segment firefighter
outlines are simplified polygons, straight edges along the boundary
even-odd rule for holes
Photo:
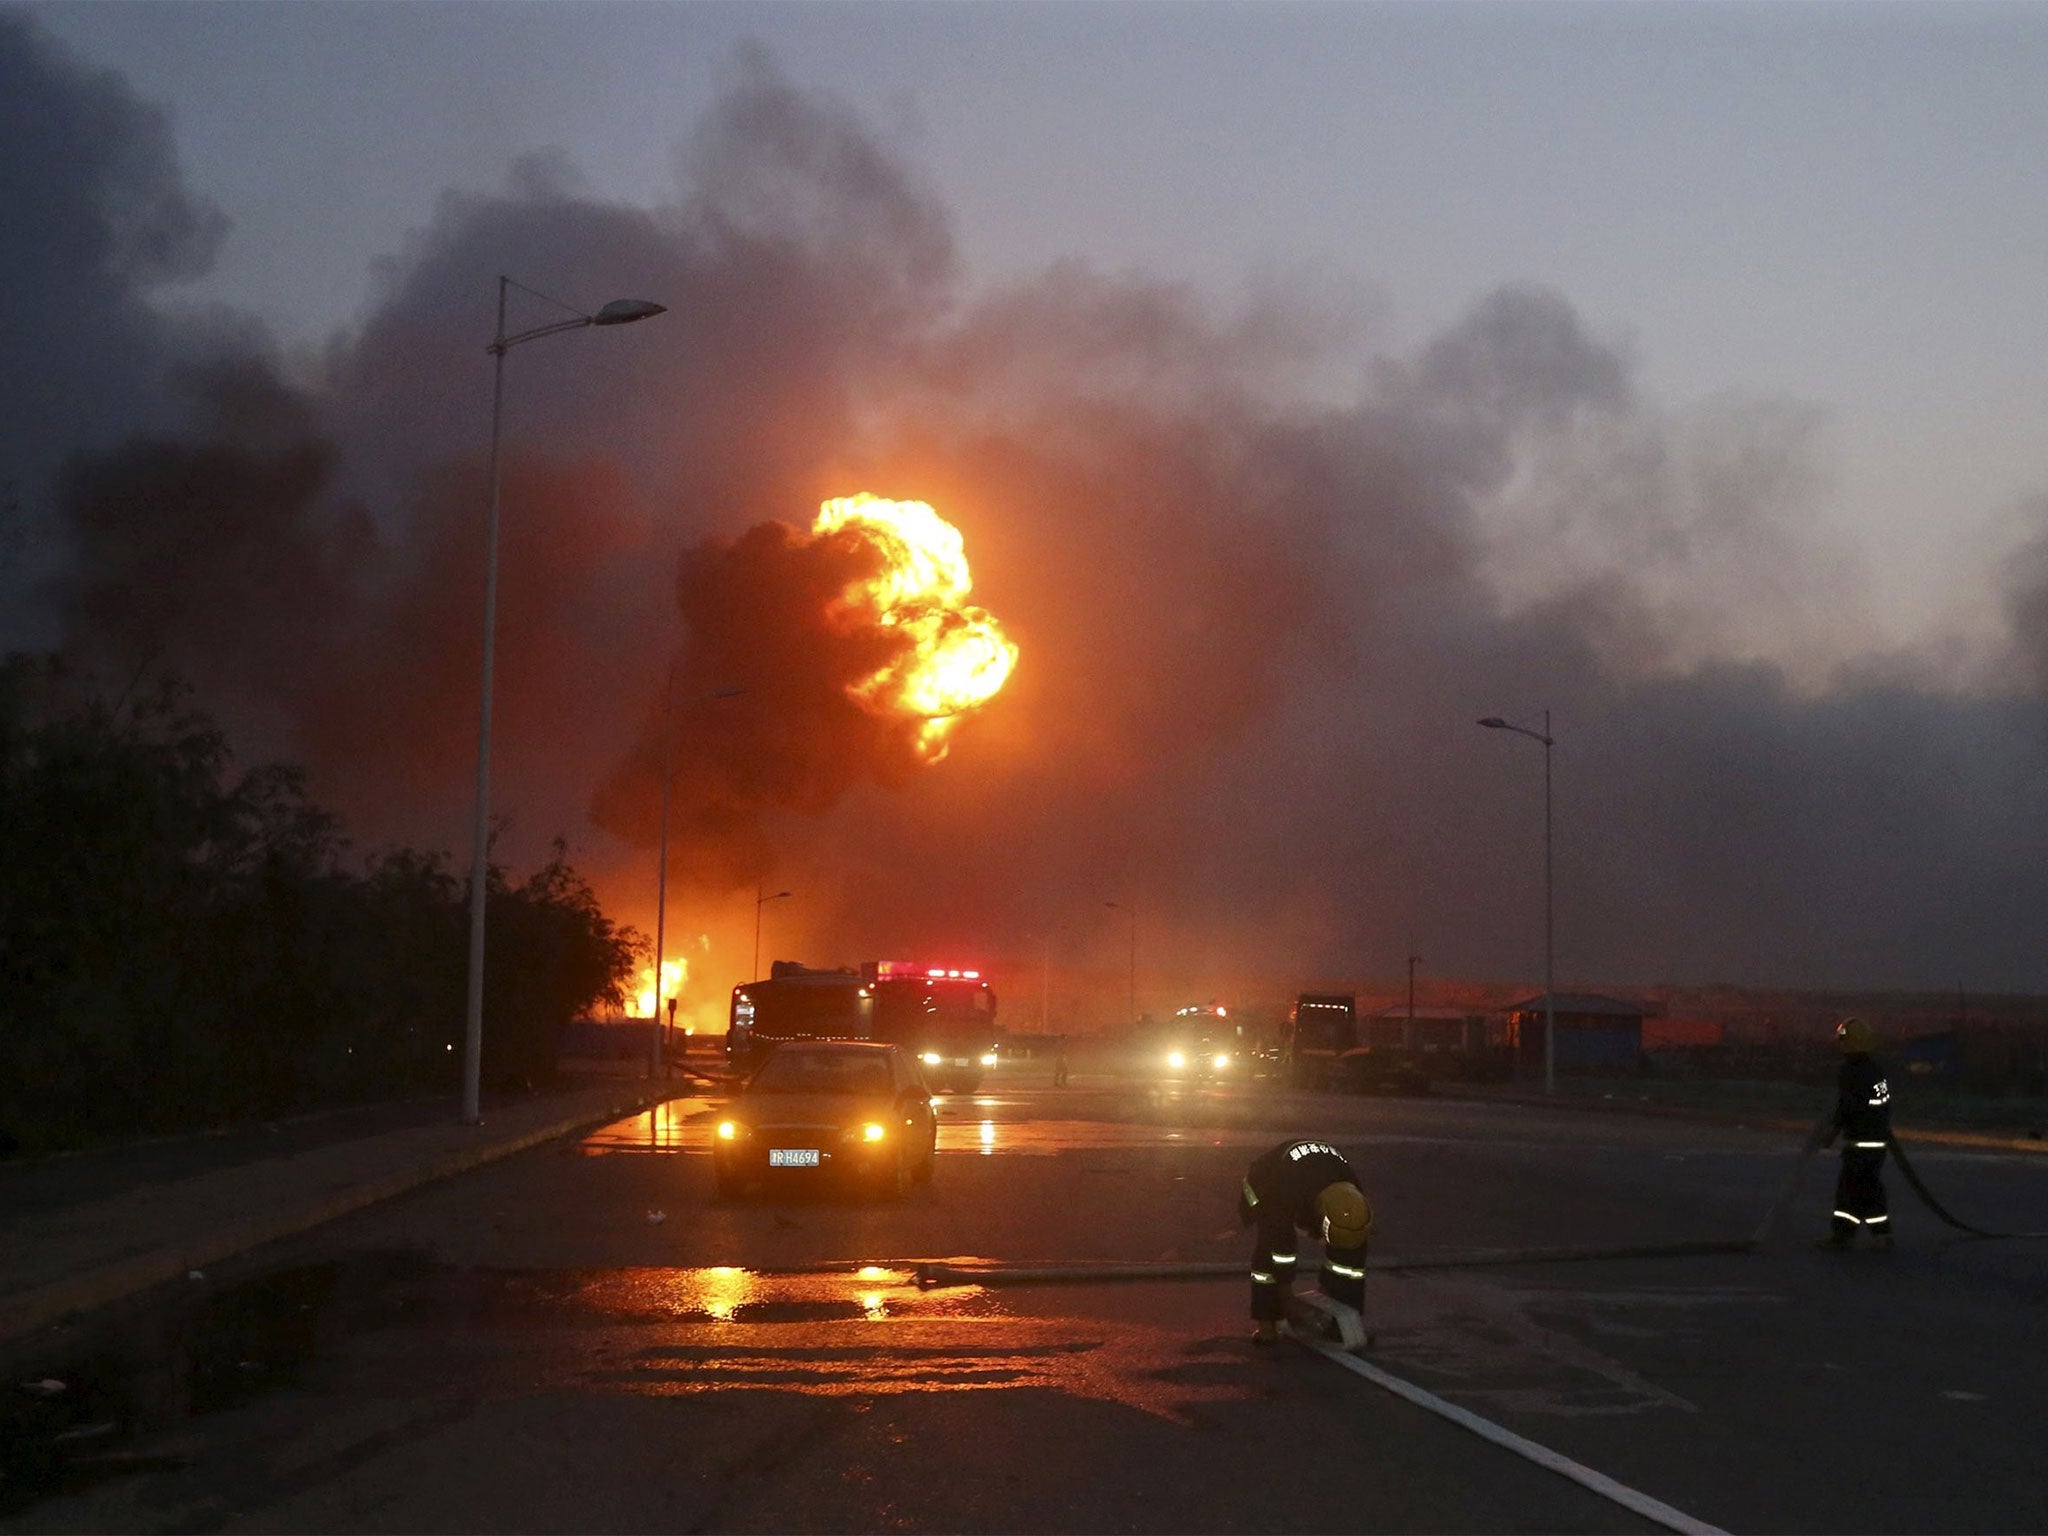
[[[1829,1145],[1840,1135],[1843,1145],[1830,1233],[1820,1245],[1842,1250],[1851,1247],[1859,1230],[1870,1232],[1880,1250],[1890,1248],[1892,1241],[1882,1171],[1889,1139],[1889,1088],[1882,1069],[1872,1053],[1874,1041],[1870,1026],[1857,1016],[1843,1019],[1834,1032],[1842,1058],[1838,1075],[1837,1099],[1831,1126],[1821,1144]]]
[[[1349,1162],[1326,1141],[1304,1139],[1284,1143],[1259,1156],[1246,1172],[1238,1208],[1240,1225],[1257,1228],[1251,1268],[1251,1315],[1256,1324],[1255,1343],[1273,1344],[1298,1262],[1298,1232],[1316,1233],[1325,1244],[1319,1286],[1327,1296],[1356,1310],[1362,1309],[1367,1242],[1373,1215]]]

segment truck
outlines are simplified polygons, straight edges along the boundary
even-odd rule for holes
[[[1348,1086],[1346,1057],[1357,1047],[1356,995],[1301,993],[1289,1012],[1281,1043],[1281,1078],[1295,1088],[1332,1089]]]
[[[896,1042],[922,1064],[927,1082],[935,1092],[972,1093],[980,1086],[985,1073],[998,1066],[1000,1037],[996,995],[981,971],[916,962],[884,960],[867,964],[861,969],[873,993],[873,1038]]]
[[[874,1004],[872,987],[859,970],[846,967],[832,969],[814,968],[790,961],[774,961],[768,978],[740,984],[733,989],[726,1044],[728,1059],[737,1070],[752,1071],[775,1044],[794,1039],[871,1039]]]
[[[896,1043],[920,1063],[927,1083],[937,1092],[973,1092],[997,1062],[999,1041],[994,990],[979,970],[902,961],[871,961],[856,967],[814,968],[790,961],[775,961],[768,978],[733,988],[726,1049],[733,1067],[750,1072],[776,1043],[796,1039],[869,1039]]]

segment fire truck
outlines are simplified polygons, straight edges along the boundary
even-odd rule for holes
[[[997,1062],[998,1032],[994,989],[978,970],[899,961],[868,962],[857,968],[822,969],[776,960],[767,979],[734,987],[727,1039],[727,1055],[735,1067],[749,1071],[774,1044],[793,1039],[870,1039],[896,1042],[921,1063],[928,1084],[937,1092],[973,1092]]]
[[[729,1061],[738,1069],[750,1071],[773,1045],[792,1039],[872,1039],[873,989],[860,971],[851,968],[821,969],[789,961],[774,961],[768,978],[742,984],[733,989],[726,1044]]]
[[[928,1084],[937,1092],[971,1093],[980,1086],[984,1073],[996,1067],[1000,1034],[996,1021],[997,998],[986,978],[977,970],[899,961],[878,961],[862,967],[873,993],[873,1038],[897,1042],[921,1062]]]

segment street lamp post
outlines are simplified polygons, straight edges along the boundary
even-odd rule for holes
[[[663,963],[665,939],[665,904],[672,769],[673,700],[674,666],[672,662],[665,679],[661,713],[661,809],[657,898],[657,927],[654,952],[652,1037],[649,1076],[658,1081],[664,1074],[668,1025],[663,1021]],[[712,691],[702,696],[708,700],[738,697],[746,690],[734,687]]]
[[[1422,957],[1411,953],[1407,958],[1408,984],[1407,1011],[1407,1025],[1403,1044],[1404,1048],[1412,1049],[1414,1045],[1415,989],[1415,967],[1422,962]]]
[[[1050,964],[1052,945],[1052,935],[1043,936],[1044,948],[1042,974],[1040,1034],[1049,1033]]]
[[[574,317],[509,335],[505,328],[508,288],[516,286],[553,304],[559,302],[501,275],[499,279],[497,330],[487,350],[495,357],[489,478],[489,503],[476,796],[474,812],[470,934],[461,1113],[463,1124],[480,1124],[480,1073],[488,863],[489,777],[498,574],[501,428],[505,353],[514,346],[565,330],[625,324],[665,312],[665,306],[642,300],[613,300],[592,315],[569,309]]]
[[[762,908],[769,902],[790,897],[793,893],[787,890],[767,895],[761,894],[761,889],[757,884],[756,918],[754,938],[754,952],[752,966],[753,974],[749,980],[759,980],[759,958]]]
[[[1550,710],[1545,709],[1542,732],[1508,722],[1500,717],[1487,717],[1476,722],[1482,727],[1511,731],[1539,742],[1544,747],[1544,794],[1545,968],[1544,1000],[1545,1006],[1545,1092],[1554,1095],[1555,1086],[1553,862],[1551,775],[1551,749],[1553,745]]]
[[[1130,1021],[1134,1026],[1137,1021],[1137,1012],[1135,1004],[1135,970],[1137,927],[1137,913],[1134,901],[1123,905],[1113,900],[1104,902],[1106,908],[1127,911],[1130,921],[1129,956],[1129,983],[1128,1004]]]

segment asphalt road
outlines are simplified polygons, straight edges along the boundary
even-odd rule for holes
[[[1745,1236],[1794,1163],[1784,1132],[1486,1105],[1215,1090],[1164,1094],[1083,1079],[1063,1092],[1033,1082],[943,1104],[938,1177],[900,1203],[847,1200],[789,1185],[742,1204],[715,1201],[705,1148],[716,1101],[682,1100],[573,1144],[541,1147],[239,1260],[202,1311],[157,1318],[103,1342],[103,1391],[153,1405],[149,1430],[0,1525],[9,1530],[395,1530],[1642,1531],[1649,1521],[1296,1348],[1252,1349],[1242,1280],[917,1290],[915,1261],[1234,1261],[1246,1255],[1232,1203],[1249,1157],[1289,1134],[1328,1136],[1359,1166],[1378,1213],[1374,1261]],[[1890,1255],[1818,1252],[1833,1169],[1818,1163],[1780,1234],[1760,1254],[1374,1273],[1366,1302],[1378,1366],[1703,1522],[1733,1531],[2004,1531],[2048,1528],[2037,1427],[2048,1420],[2048,1244],[1953,1242],[1890,1176],[1900,1247]],[[1959,1215],[2018,1229],[2048,1230],[2048,1157],[1927,1151],[1914,1160]]]

